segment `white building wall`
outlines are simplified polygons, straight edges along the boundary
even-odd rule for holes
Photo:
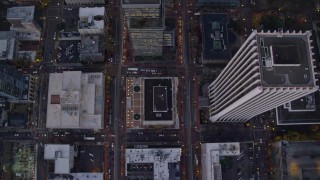
[[[261,71],[257,41],[257,33],[255,30],[248,38],[225,68],[223,70],[213,83],[210,84],[208,88],[209,92],[210,104],[209,108],[210,118],[211,122],[233,122],[246,121],[255,116],[291,101],[316,91],[319,89],[315,85],[310,87],[264,87],[261,83]],[[291,34],[296,35],[307,35],[309,45],[307,49],[311,52],[310,37],[310,33],[303,34],[300,32]],[[314,69],[310,67],[311,76],[314,76]],[[311,65],[314,61],[310,52]],[[288,31],[286,35],[290,34]],[[274,33],[275,35],[279,33]]]

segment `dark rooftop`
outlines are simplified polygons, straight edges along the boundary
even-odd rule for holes
[[[26,127],[27,121],[26,115],[22,113],[13,113],[15,114],[10,114],[9,119],[9,126],[13,127],[17,127],[22,128]]]
[[[168,111],[167,92],[167,87],[165,86],[154,86],[153,89],[153,111],[156,112],[166,112]]]
[[[275,65],[278,64],[287,65],[298,64],[296,65],[300,64],[301,59],[299,58],[301,57],[300,55],[299,46],[289,45],[288,46],[284,45],[274,45],[276,46],[272,46],[273,62]],[[289,52],[291,53],[288,53]]]
[[[158,18],[145,18],[137,17],[135,18],[131,18],[129,19],[129,23],[130,29],[156,29],[163,28],[163,19],[162,17]]]
[[[311,68],[313,67],[311,64],[311,60],[309,56],[309,49],[307,48],[308,44],[306,36],[297,35],[297,36],[290,35],[289,37],[284,35],[283,37],[279,38],[274,35],[264,35],[258,34],[257,39],[259,47],[259,53],[261,64],[262,85],[268,87],[268,86],[295,87],[298,85],[301,86],[314,86],[314,76],[313,78]]]
[[[145,79],[144,90],[145,117],[146,122],[147,121],[164,120],[172,120],[172,83],[171,79]],[[158,111],[155,111],[155,107],[156,109]],[[159,86],[161,87],[163,88],[159,88]]]
[[[128,163],[127,166],[127,179],[130,180],[136,180],[134,179],[144,180],[153,179],[154,175],[154,170],[153,163]]]
[[[296,125],[303,124],[313,124],[315,123],[320,124],[320,96],[318,91],[314,93],[303,97],[293,101],[289,104],[289,103],[285,106],[287,107],[281,106],[277,108],[276,109],[277,122],[279,125],[296,124]]]
[[[203,14],[201,17],[202,26],[203,52],[203,61],[207,62],[212,61],[210,62],[226,61],[231,59],[231,52],[228,46],[229,46],[228,41],[228,32],[227,27],[228,19],[228,15],[223,13],[214,13],[210,14]]]

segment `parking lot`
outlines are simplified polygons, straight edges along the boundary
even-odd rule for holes
[[[76,63],[80,62],[79,54],[81,53],[79,51],[80,47],[80,43],[81,41],[76,40],[74,41],[60,41],[57,50],[57,63]]]
[[[75,163],[76,167],[74,168],[78,171],[83,172],[103,172],[103,164],[104,160],[103,151],[103,146],[93,145],[91,146],[79,146],[78,148],[79,154],[78,158],[75,159]]]
[[[240,146],[240,150],[241,154],[239,156],[231,157],[230,156],[225,158],[225,159],[221,158],[220,163],[221,161],[222,171],[222,175],[223,179],[243,180],[247,180],[251,178],[253,173],[254,158],[253,155],[254,148],[252,143],[241,143]]]

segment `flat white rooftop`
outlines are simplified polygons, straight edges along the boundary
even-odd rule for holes
[[[83,73],[80,71],[65,71],[62,73],[50,73],[49,77],[49,81],[47,109],[47,117],[46,128],[68,128],[91,129],[101,129],[103,128],[104,86],[104,77],[103,73]]]
[[[104,27],[104,21],[105,11],[105,7],[80,7],[79,10],[79,19],[80,17],[79,25],[79,29],[94,29],[92,28],[99,29],[103,29]]]
[[[47,160],[55,160],[55,164],[54,171],[55,174],[66,174],[70,173],[70,169],[73,167],[74,157],[74,147],[66,144],[46,144],[44,148],[44,159]]]
[[[171,162],[180,162],[181,150],[180,148],[158,148],[156,149],[126,149],[125,155],[126,159],[126,168],[128,163],[153,163],[154,175],[154,180],[158,180],[169,179],[169,174],[168,163]],[[126,170],[126,175],[127,173],[127,168]]]
[[[12,7],[7,9],[7,18],[10,19],[21,19],[23,21],[27,21],[32,20],[34,16],[35,6],[20,6],[18,7]]]

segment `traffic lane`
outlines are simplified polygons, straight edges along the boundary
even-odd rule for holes
[[[47,11],[46,18],[55,18],[59,16],[59,7],[48,7]]]
[[[50,61],[49,57],[53,54],[54,48],[54,38],[56,29],[57,21],[56,19],[49,19],[47,22],[47,31],[45,39],[45,48],[44,57],[44,61]]]
[[[9,140],[33,140],[37,138],[34,138],[33,134],[29,132],[22,132],[24,133],[18,132],[1,132],[0,135],[0,140],[4,141]]]
[[[254,168],[256,178],[261,178],[265,176],[266,176],[267,172],[266,165],[267,149],[266,143],[257,143],[255,147],[254,155],[255,161],[255,170]]]

